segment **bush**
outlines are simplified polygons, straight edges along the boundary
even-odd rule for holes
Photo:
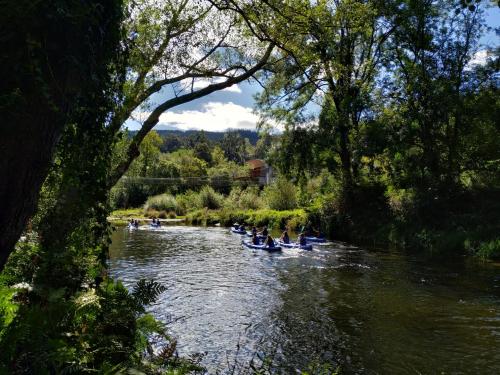
[[[396,189],[389,185],[386,195],[388,199],[388,203],[391,210],[395,215],[404,218],[408,217],[415,209],[416,201],[416,193],[414,189]]]
[[[259,188],[255,186],[253,187],[248,187],[244,190],[241,193],[239,201],[240,207],[242,209],[254,209],[254,210],[258,209],[263,208],[264,204],[263,200],[259,195]]]
[[[209,186],[204,186],[199,193],[198,197],[199,201],[200,207],[211,209],[217,209],[221,208],[224,198],[221,194],[215,192],[213,188]]]
[[[270,208],[276,210],[289,210],[293,209],[297,207],[297,194],[296,189],[293,183],[289,181],[282,177],[279,177],[273,184],[265,188],[263,192],[264,198]]]
[[[259,195],[259,188],[255,186],[253,187],[248,187],[243,190],[239,187],[233,188],[228,196],[225,201],[225,207],[229,209],[240,209],[244,210],[249,209],[260,209],[264,207],[263,199]]]
[[[145,213],[146,212],[152,209],[158,211],[177,211],[177,204],[176,199],[173,195],[165,193],[160,195],[155,196],[148,198],[144,206]]]
[[[195,210],[200,208],[200,203],[198,197],[198,193],[190,190],[182,194],[176,196],[177,207],[176,211],[177,215],[185,215],[189,211]]]
[[[144,216],[148,218],[154,218],[159,217],[160,213],[159,211],[152,209],[148,209],[148,210],[144,212]]]
[[[295,230],[306,224],[308,220],[308,215],[304,210],[300,209],[284,211],[279,211],[267,209],[255,210],[244,210],[224,209],[216,211],[212,211],[205,209],[190,212],[186,217],[188,223],[198,225],[210,225],[219,223],[225,226],[229,226],[235,222],[245,223],[249,225],[263,226],[266,225],[273,229],[283,229],[287,227],[291,230]]]
[[[479,246],[476,255],[481,258],[484,259],[500,259],[500,238],[496,238],[496,239],[486,242],[482,242]]]
[[[300,206],[306,206],[311,205],[315,201],[322,198],[325,194],[329,194],[334,193],[335,196],[340,196],[341,185],[340,180],[336,180],[332,174],[325,169],[323,169],[319,174],[312,177],[307,180],[307,183],[300,188],[298,193]]]

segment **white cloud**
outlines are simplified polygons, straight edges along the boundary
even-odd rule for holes
[[[479,50],[474,54],[472,58],[469,62],[467,68],[471,68],[476,65],[485,65],[489,59],[490,55],[488,50]]]
[[[234,129],[246,129],[255,130],[258,120],[258,116],[252,112],[251,108],[235,104],[231,102],[224,103],[220,102],[209,102],[203,105],[202,110],[187,110],[179,112],[170,111],[162,114],[158,125],[165,125],[182,130],[197,129],[211,131],[223,131],[229,128]]]
[[[240,87],[236,84],[233,85],[228,87],[222,90],[223,91],[231,92],[240,94],[242,91]]]
[[[225,78],[221,77],[212,80],[206,79],[198,79],[194,81],[193,86],[194,89],[197,90],[201,89],[213,83],[219,83],[225,81]],[[222,90],[220,91],[223,91],[235,93],[242,93],[242,91],[238,84],[233,84],[233,85]],[[189,89],[191,86],[191,81],[189,80],[184,80],[182,83],[185,88],[185,89]]]

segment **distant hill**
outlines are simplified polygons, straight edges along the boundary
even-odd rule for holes
[[[249,130],[229,130],[225,132],[219,132],[203,131],[207,139],[214,142],[217,142],[221,140],[226,132],[237,132],[243,138],[248,138],[250,143],[255,146],[259,138],[259,134],[255,131]],[[158,130],[154,129],[163,139],[174,136],[181,139],[194,137],[202,131],[196,130],[189,130],[185,131],[179,130]],[[131,136],[138,131],[130,131]]]

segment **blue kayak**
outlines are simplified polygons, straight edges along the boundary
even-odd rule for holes
[[[253,236],[252,232],[248,231],[247,230],[246,235],[249,237],[253,237]],[[257,234],[257,238],[262,239],[266,239],[266,236],[261,235]]]
[[[319,243],[326,242],[326,239],[324,237],[320,237],[306,236],[306,241],[310,242],[314,242]]]
[[[278,244],[283,247],[288,248],[295,248],[303,250],[312,250],[312,246],[311,244],[301,245],[298,243],[285,243],[281,241],[278,241]]]
[[[233,228],[231,228],[231,231],[234,233],[245,235],[246,234],[246,230],[241,230]]]
[[[269,247],[262,244],[263,245],[254,245],[253,243],[246,241],[242,241],[242,244],[248,248],[255,249],[263,250],[271,252],[280,251],[281,251],[281,247],[277,246],[273,247]]]

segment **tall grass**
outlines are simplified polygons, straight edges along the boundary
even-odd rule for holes
[[[198,198],[200,207],[210,209],[218,209],[222,207],[224,199],[224,195],[215,192],[213,188],[209,186],[204,186],[198,194]]]
[[[148,198],[144,206],[144,210],[145,212],[153,210],[158,211],[172,212],[177,212],[178,208],[176,198],[170,194],[166,193],[164,194],[158,195]]]
[[[283,177],[279,177],[274,183],[266,187],[263,192],[264,199],[270,208],[276,210],[291,210],[297,208],[297,191],[295,185],[291,182],[287,180]]]

